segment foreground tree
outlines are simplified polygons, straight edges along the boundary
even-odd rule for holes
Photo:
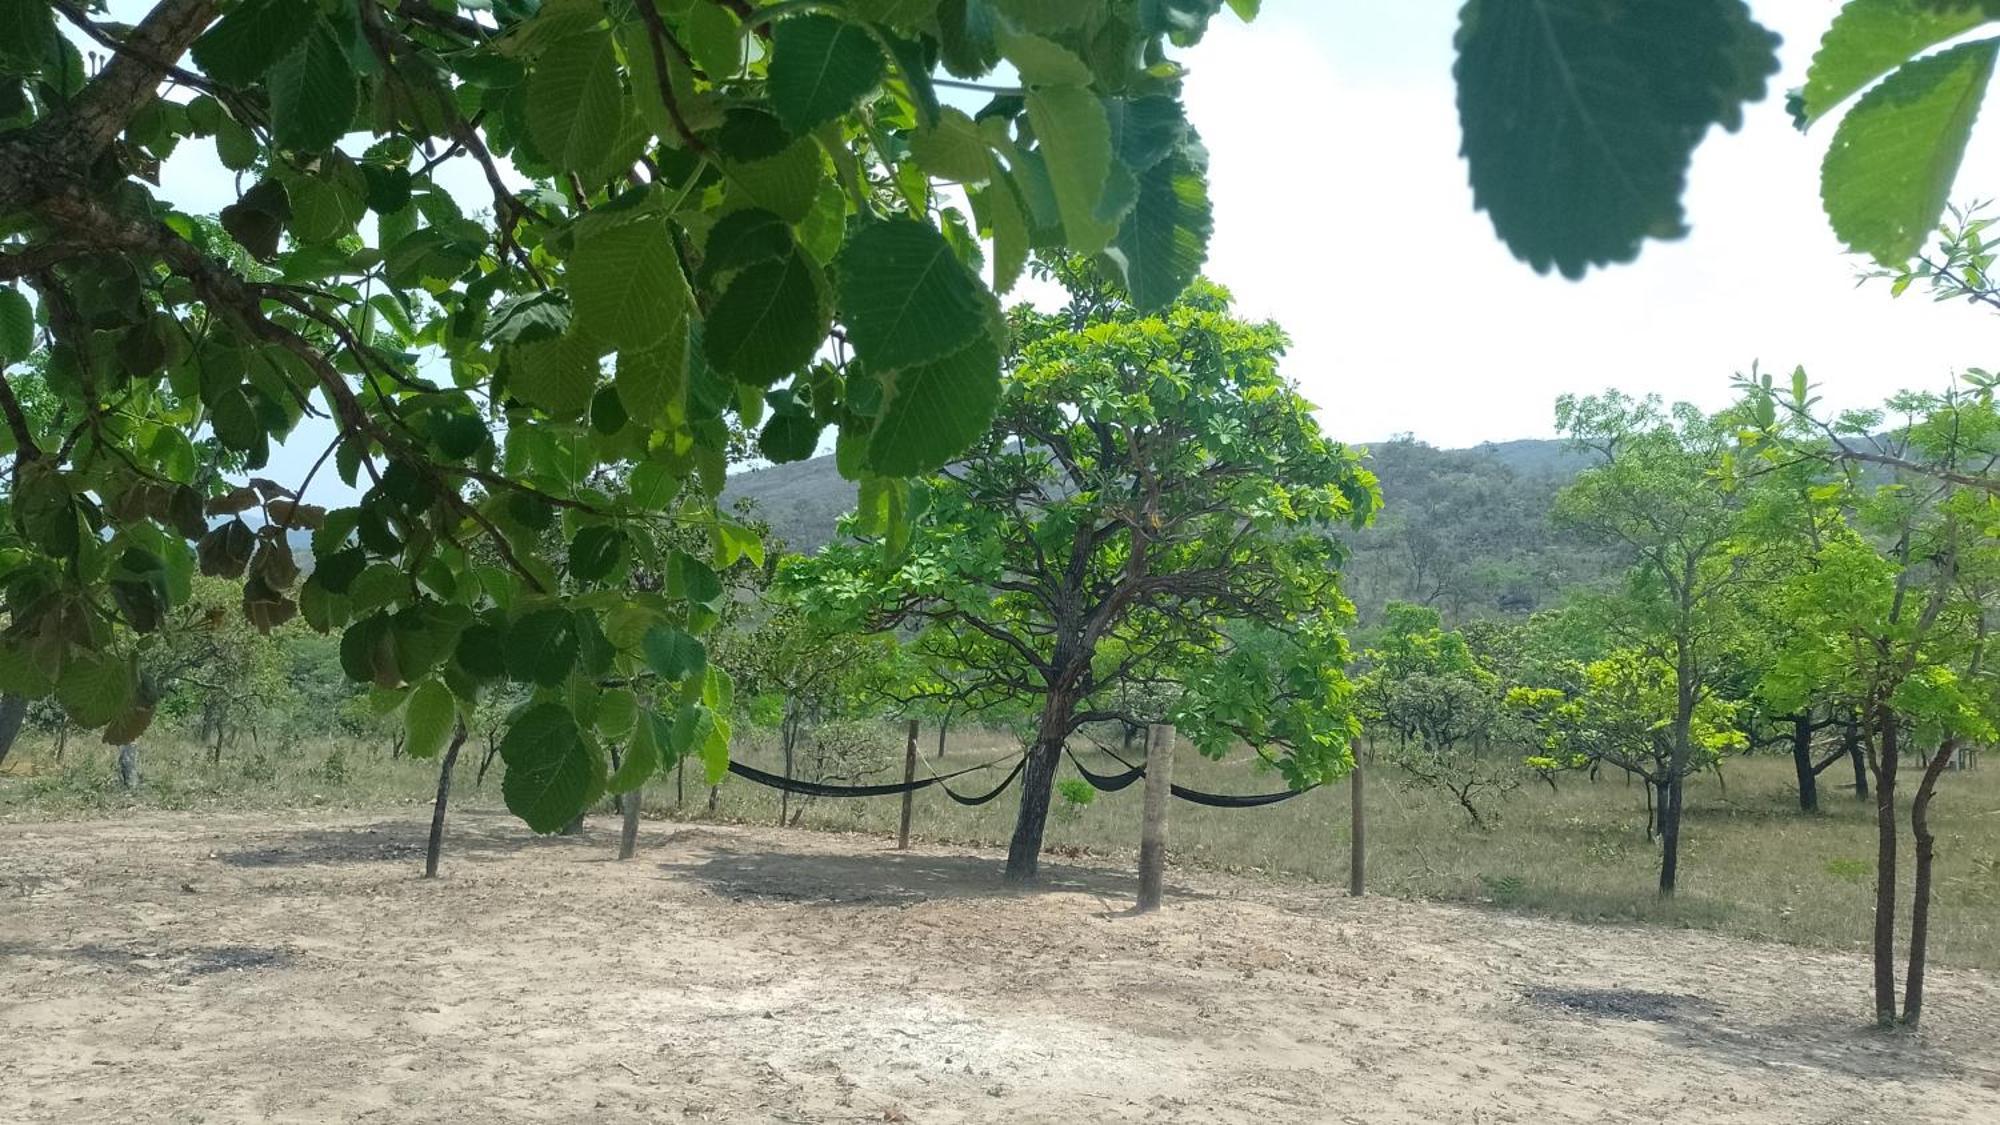
[[[1340,775],[1351,761],[1344,639],[1339,631],[1351,609],[1338,590],[1336,526],[1365,524],[1379,503],[1373,480],[1353,454],[1322,436],[1309,406],[1277,372],[1284,336],[1275,326],[1236,320],[1223,290],[1200,282],[1162,314],[1147,315],[1073,264],[1053,271],[1069,292],[1069,305],[1054,315],[1018,308],[1011,315],[1017,340],[996,422],[988,433],[917,495],[908,542],[892,542],[892,562],[867,546],[837,543],[784,569],[780,581],[813,607],[876,630],[919,628],[967,642],[957,650],[969,677],[1034,706],[1037,717],[1006,873],[1021,880],[1034,878],[1056,770],[1067,738],[1084,722],[1171,719],[1206,754],[1243,742],[1274,754],[1288,781],[1300,787]],[[1173,684],[1171,714],[1131,714],[1134,688]],[[849,526],[864,535],[882,533],[883,514],[865,507]]]
[[[12,458],[11,515],[23,545],[0,560],[9,626],[0,640],[0,692],[58,696],[80,724],[126,742],[151,715],[130,634],[147,634],[178,601],[174,576],[192,570],[240,581],[243,612],[265,630],[298,615],[341,641],[349,675],[406,697],[424,750],[438,748],[481,690],[506,680],[533,689],[505,742],[507,803],[541,831],[563,825],[607,788],[606,682],[644,678],[642,731],[667,708],[683,741],[714,730],[716,689],[683,640],[715,620],[721,567],[745,551],[746,531],[713,511],[729,449],[747,431],[774,461],[808,456],[832,426],[894,523],[909,509],[906,476],[935,469],[985,429],[998,393],[1003,321],[976,268],[989,238],[995,285],[1011,287],[1033,245],[1087,254],[1142,307],[1162,308],[1199,268],[1209,228],[1201,149],[1183,119],[1169,46],[1196,41],[1222,0],[987,5],[914,0],[759,5],[746,0],[505,1],[472,14],[439,0],[156,0],[130,25],[101,19],[102,5],[29,3],[9,6],[0,79],[0,437]],[[201,452],[208,435],[256,474],[309,417],[331,419],[327,449],[299,480],[220,481]],[[163,161],[205,158],[209,147],[241,188],[215,225],[154,191]],[[939,102],[937,68],[974,80],[1006,62],[1020,78],[972,116]],[[42,355],[59,422],[24,411],[11,381],[30,354]],[[359,505],[330,510],[311,499],[322,471],[363,491]],[[310,530],[317,568],[302,585],[287,537]],[[701,551],[661,539],[663,522],[703,531]],[[614,497],[592,483],[610,465],[633,483]],[[660,588],[626,594],[632,568],[664,576]],[[963,185],[973,215],[956,210],[943,184]],[[107,61],[87,69],[78,42]],[[476,183],[481,214],[460,205]]]
[[[1777,465],[1833,459],[1850,466],[1841,501],[1852,510],[1852,526],[1827,537],[1808,568],[1790,586],[1785,616],[1793,623],[1783,656],[1791,684],[1832,684],[1840,695],[1857,701],[1862,742],[1874,784],[1877,836],[1873,999],[1878,1024],[1918,1024],[1922,1011],[1935,840],[1926,819],[1938,782],[1963,738],[1992,738],[2000,695],[1985,655],[2000,594],[2000,491],[1980,484],[1993,481],[1995,423],[1989,394],[1901,394],[1883,412],[1857,411],[1823,423],[1833,442],[1818,441],[1818,426],[1801,432],[1780,418],[1809,419],[1815,403],[1802,372],[1796,375],[1788,397],[1767,378],[1748,381],[1748,413],[1763,424],[1761,455]],[[1904,756],[1912,744],[1922,749],[1924,771],[1908,808],[1916,842],[1908,969],[1902,1011],[1898,1013],[1895,954],[1899,910],[1900,780]],[[1889,475],[1863,476],[1861,466],[1885,466]]]

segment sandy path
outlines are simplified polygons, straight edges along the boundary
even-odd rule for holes
[[[2000,1122],[2000,986],[1982,973],[1939,972],[1921,1039],[1863,1031],[1865,967],[1860,961],[1694,933],[1582,927],[1474,910],[1390,902],[1184,873],[1168,913],[1128,918],[1129,873],[1057,862],[1048,893],[1008,894],[991,856],[935,848],[897,855],[873,838],[647,824],[639,861],[607,863],[614,825],[598,824],[580,840],[534,840],[502,816],[458,816],[443,881],[419,882],[420,812],[395,821],[157,815],[90,824],[0,826],[0,1121],[357,1121],[380,1122],[871,1121],[1532,1122]]]

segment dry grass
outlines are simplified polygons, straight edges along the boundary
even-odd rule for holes
[[[1565,777],[1558,792],[1526,787],[1495,805],[1494,828],[1475,832],[1450,796],[1412,787],[1385,764],[1369,774],[1370,889],[1380,894],[1470,902],[1585,921],[1645,921],[1840,950],[1865,949],[1870,925],[1874,847],[1872,806],[1828,784],[1819,816],[1799,814],[1787,761],[1760,757],[1730,764],[1725,788],[1707,776],[1689,786],[1680,896],[1664,903],[1653,894],[1658,852],[1645,838],[1643,792],[1614,778]],[[380,748],[314,742],[265,753],[238,750],[213,767],[198,749],[169,742],[147,747],[143,787],[136,795],[119,791],[110,752],[74,743],[58,769],[40,744],[19,749],[0,780],[0,819],[47,819],[113,814],[122,808],[355,808],[427,804],[435,781],[435,763],[393,760]],[[1932,957],[1947,964],[2000,969],[2000,764],[1945,776],[1932,817],[1939,839]],[[1175,859],[1240,872],[1345,883],[1348,858],[1349,790],[1343,784],[1267,808],[1227,812],[1179,803],[1172,810]],[[1139,786],[1077,808],[1056,807],[1047,841],[1054,852],[1128,856],[1136,849]],[[933,790],[917,795],[916,834],[933,841],[1004,844],[1016,813],[1013,794],[969,810]],[[810,802],[801,823],[808,827],[893,833],[900,801],[879,799]],[[1177,762],[1177,780],[1216,792],[1258,792],[1281,786],[1245,762],[1214,763],[1188,755]],[[648,816],[705,817],[706,788],[692,769],[678,788],[671,774],[645,791]],[[718,818],[775,823],[779,794],[733,778],[719,790]],[[955,739],[941,770],[1018,752],[1005,736],[972,731]],[[467,807],[498,807],[498,765],[481,788],[472,783],[479,756],[469,744],[454,799]],[[953,784],[961,793],[983,792],[1012,761]],[[753,765],[777,767],[769,746],[750,739],[737,752]],[[901,775],[893,735],[885,735],[880,781]]]

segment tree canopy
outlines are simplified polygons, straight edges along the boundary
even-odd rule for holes
[[[147,725],[157,694],[131,644],[184,599],[193,571],[240,581],[244,613],[263,630],[301,614],[314,629],[339,633],[347,673],[410,700],[427,743],[441,716],[503,680],[534,689],[509,741],[509,802],[538,828],[563,823],[607,784],[602,742],[633,738],[622,700],[600,724],[603,683],[637,685],[647,715],[727,691],[684,640],[716,619],[719,569],[756,550],[756,536],[712,506],[732,450],[795,460],[836,430],[868,497],[899,523],[910,506],[904,477],[936,469],[984,430],[997,401],[1006,327],[981,268],[1006,292],[1036,247],[1083,253],[1140,308],[1164,308],[1200,266],[1209,230],[1201,148],[1182,112],[1172,47],[1195,42],[1223,1],[797,0],[504,0],[471,13],[438,0],[157,0],[130,25],[104,19],[100,4],[13,4],[0,54],[0,439],[12,455],[10,532],[0,569],[10,624],[0,639],[0,689],[61,698],[77,721],[127,740]],[[210,146],[239,188],[216,222],[185,212],[155,188],[161,164],[185,146]],[[335,437],[301,480],[270,479],[270,453],[312,416],[332,419]],[[311,485],[324,472],[362,491],[355,506],[317,504]],[[310,533],[316,568],[302,584],[288,534]],[[711,728],[675,721],[675,741],[713,742]],[[31,410],[30,369],[55,408]],[[92,71],[77,42],[106,58]]]
[[[1332,531],[1366,523],[1379,503],[1373,479],[1353,453],[1323,437],[1307,403],[1277,372],[1285,337],[1275,326],[1236,320],[1224,289],[1199,281],[1162,313],[1144,312],[1072,261],[1051,271],[1068,287],[1069,304],[1056,314],[1020,307],[1010,314],[1016,342],[994,425],[915,495],[907,539],[888,526],[885,509],[862,508],[849,527],[860,536],[890,538],[888,561],[871,542],[837,543],[782,570],[780,583],[815,609],[879,630],[914,630],[927,653],[960,669],[974,692],[1029,702],[1040,714],[1009,872],[1032,877],[1050,790],[1065,738],[1091,720],[1175,721],[1203,752],[1218,755],[1235,742],[1269,749],[1296,786],[1335,777],[1350,760],[1344,624],[1352,611],[1336,585],[1342,548]]]

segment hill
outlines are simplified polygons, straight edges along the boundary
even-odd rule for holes
[[[1598,580],[1608,571],[1604,557],[1552,529],[1547,516],[1555,493],[1586,461],[1559,441],[1530,439],[1483,444],[1469,449],[1441,450],[1404,436],[1368,446],[1370,465],[1380,479],[1386,506],[1375,526],[1345,537],[1352,551],[1346,587],[1367,621],[1390,599],[1432,603],[1453,619],[1524,615],[1557,602],[1563,591]],[[831,538],[838,517],[853,507],[856,486],[838,477],[831,455],[735,474],[724,491],[724,503],[747,502],[789,549],[810,552]]]

